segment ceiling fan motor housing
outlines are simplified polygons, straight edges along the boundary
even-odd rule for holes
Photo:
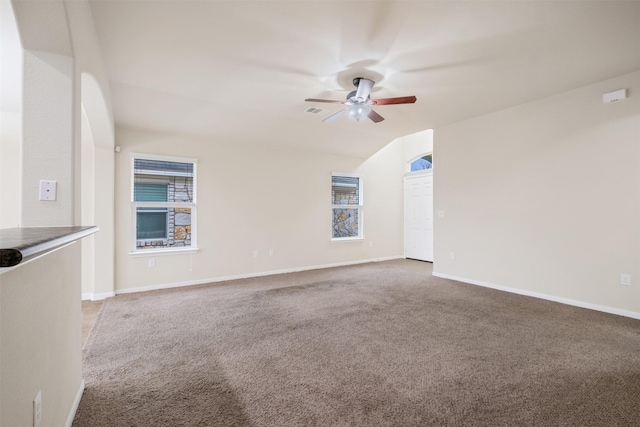
[[[354,85],[358,88],[355,94],[355,103],[364,103],[368,102],[372,88],[375,82],[361,77],[358,77],[353,80]]]

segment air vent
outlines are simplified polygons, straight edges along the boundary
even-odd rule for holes
[[[318,108],[312,107],[310,107],[306,109],[305,112],[314,114],[318,114],[324,111],[324,110]]]

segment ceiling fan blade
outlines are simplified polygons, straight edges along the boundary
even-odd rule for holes
[[[385,98],[373,100],[371,101],[376,105],[383,105],[400,104],[415,103],[417,99],[415,96],[404,96],[406,97]]]
[[[378,123],[384,120],[384,118],[372,109],[370,112],[369,111],[368,118],[372,120],[374,123]]]
[[[346,110],[347,109],[343,109],[334,114],[330,116],[329,116],[322,121],[324,122],[329,122],[334,120],[344,113]]]
[[[305,99],[305,101],[310,102],[330,103],[336,103],[341,104],[345,103],[343,101],[333,100],[320,99],[308,98],[309,99]]]

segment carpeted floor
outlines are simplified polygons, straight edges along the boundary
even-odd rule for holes
[[[640,321],[431,277],[428,264],[405,260],[385,262],[274,276],[179,289],[123,295],[106,300],[84,350],[85,390],[73,426],[579,426],[640,426]]]

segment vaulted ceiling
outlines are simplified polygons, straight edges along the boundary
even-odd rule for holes
[[[90,0],[92,12],[109,75],[116,123],[123,126],[199,135],[219,142],[265,144],[367,158],[396,137],[431,128],[435,128],[548,96],[640,69],[640,2],[634,1],[184,1],[118,1]],[[374,109],[387,120],[376,124],[368,120],[357,122],[344,116],[328,124],[321,121],[342,107],[338,104],[310,104],[304,98],[325,98],[343,100],[353,88],[352,78],[362,76],[376,81],[371,98],[416,95],[416,104],[381,106]],[[305,112],[311,105],[325,110],[319,114]]]

